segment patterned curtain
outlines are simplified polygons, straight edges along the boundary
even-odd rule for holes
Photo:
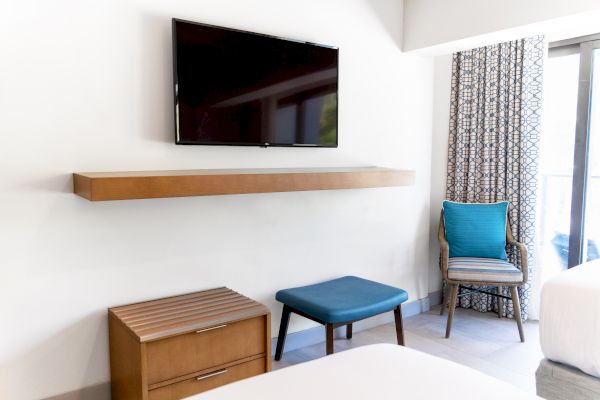
[[[540,132],[540,118],[544,41],[542,36],[538,36],[455,53],[453,57],[447,187],[447,200],[486,203],[506,200],[510,202],[509,215],[514,237],[527,246],[529,254],[529,280],[533,276],[537,163],[538,159]],[[466,308],[472,308],[482,312],[497,311],[498,302],[495,297],[483,294],[461,297],[457,305]],[[528,317],[528,303],[531,287],[529,283],[519,289],[523,320]],[[504,301],[502,315],[513,317],[512,301]],[[514,252],[508,256],[514,264],[518,255]],[[504,295],[510,296],[508,288],[503,288]]]

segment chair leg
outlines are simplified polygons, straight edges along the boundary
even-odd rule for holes
[[[353,332],[352,331],[352,323],[350,323],[346,325],[346,338],[351,340]]]
[[[290,306],[284,305],[280,325],[279,334],[276,347],[275,360],[278,361],[280,360],[283,352],[289,321],[291,311]]]
[[[404,346],[404,336],[403,331],[402,318],[401,305],[398,305],[394,310],[395,323],[398,345]]]
[[[334,337],[333,339],[334,328],[333,324],[326,324],[326,355],[330,355],[333,354],[334,350]]]
[[[442,316],[444,315],[444,311],[446,307],[446,304],[448,300],[450,285],[446,285],[445,289],[444,286],[444,281],[442,281],[442,299],[440,312],[440,316]]]
[[[517,322],[519,333],[520,338],[521,342],[525,341],[523,328],[522,325],[522,321],[520,305],[520,301],[518,295],[518,287],[511,287],[511,295],[512,299],[515,318]]]
[[[504,299],[501,297],[497,297],[498,307],[498,318],[502,318],[504,303]],[[502,287],[498,286],[500,287],[497,287],[497,293],[499,296],[502,295]]]
[[[458,289],[458,285],[454,284],[451,286],[450,295],[450,299],[449,297],[450,303],[448,313],[448,317],[445,338],[449,338],[451,330],[452,325],[452,321],[455,310],[457,299]]]

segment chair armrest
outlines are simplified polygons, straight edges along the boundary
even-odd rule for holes
[[[524,244],[517,241],[511,238],[507,240],[507,245],[514,246],[518,248],[520,255],[520,261],[519,266],[522,272],[523,276],[523,283],[526,283],[528,280],[528,253],[527,248]]]
[[[442,240],[444,241],[440,241],[440,269],[445,280],[446,279],[447,279],[448,268],[449,254],[449,246],[447,240]]]
[[[440,217],[440,220],[438,234],[438,238],[440,246],[440,269],[442,273],[443,278],[447,280],[447,276],[449,253],[449,245],[446,239],[445,234],[445,229],[443,217],[443,210]]]

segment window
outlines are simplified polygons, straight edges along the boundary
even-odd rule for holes
[[[550,44],[545,72],[542,135],[540,148],[539,205],[538,239],[542,280],[559,271],[599,257],[600,235],[600,34]]]

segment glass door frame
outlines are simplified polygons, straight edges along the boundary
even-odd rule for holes
[[[586,36],[549,43],[549,52],[579,53],[580,58],[576,126],[574,152],[571,203],[568,260],[568,269],[582,263],[585,251],[585,218],[588,175],[588,164],[590,137],[590,129],[594,56],[594,49],[600,49],[600,34]]]

